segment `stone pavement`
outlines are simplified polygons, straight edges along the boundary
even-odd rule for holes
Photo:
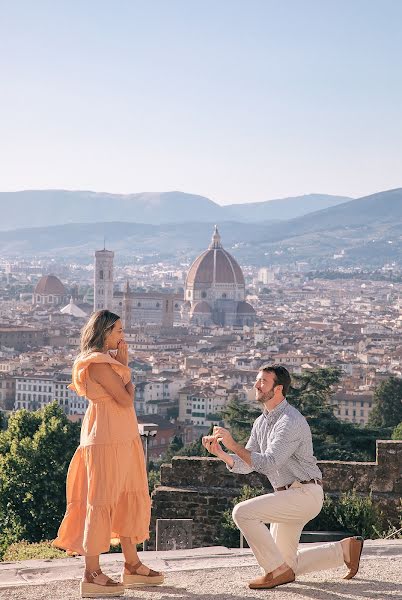
[[[135,598],[147,600],[240,600],[247,598],[259,598],[267,596],[276,600],[385,600],[389,598],[402,600],[402,540],[392,541],[375,540],[366,542],[358,577],[349,581],[342,580],[343,568],[303,575],[294,583],[272,590],[249,590],[246,582],[260,574],[251,550],[229,549],[222,547],[202,548],[164,552],[151,552],[140,553],[140,558],[148,565],[167,574],[164,586],[137,588],[133,590],[126,590],[124,598]],[[79,581],[82,575],[83,557],[61,559],[21,561],[13,563],[0,563],[0,600],[71,600],[79,598]],[[118,577],[121,570],[122,554],[106,554],[101,557],[101,564],[107,574]]]

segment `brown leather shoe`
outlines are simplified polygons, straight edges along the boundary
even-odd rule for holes
[[[363,547],[364,539],[360,536],[355,536],[350,538],[350,544],[349,548],[350,556],[350,561],[345,563],[349,570],[348,574],[343,579],[350,579],[354,577],[357,573],[359,569],[360,559]]]
[[[249,582],[249,588],[254,589],[269,589],[285,584],[295,581],[295,574],[291,568],[289,568],[281,574],[273,578],[272,572],[267,573],[267,574]]]

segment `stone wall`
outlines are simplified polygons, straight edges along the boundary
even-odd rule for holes
[[[258,473],[252,473],[248,475],[238,475],[230,473],[222,462],[215,458],[183,457],[174,457],[171,464],[161,465],[161,485],[155,489],[152,496],[153,500],[151,531],[155,533],[155,523],[157,518],[193,518],[193,547],[200,547],[218,544],[219,530],[222,512],[229,507],[231,499],[239,495],[240,488],[245,484],[255,487],[263,488],[268,492],[272,490],[266,478]],[[384,512],[385,520],[389,519],[394,524],[398,523],[398,508],[402,494],[402,441],[377,441],[377,450],[376,461],[366,463],[334,461],[320,461],[319,466],[323,473],[324,491],[334,496],[353,489],[361,495],[372,494],[373,499],[378,502]],[[154,542],[151,537],[150,548]]]

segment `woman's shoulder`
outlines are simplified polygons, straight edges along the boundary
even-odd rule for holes
[[[114,364],[118,362],[108,353],[105,353],[96,351],[88,354],[83,355],[83,354],[78,355],[75,361],[74,365],[81,367],[88,366],[91,364]]]

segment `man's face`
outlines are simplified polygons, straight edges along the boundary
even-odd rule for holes
[[[272,372],[260,371],[257,376],[256,381],[254,387],[256,394],[256,399],[259,403],[263,404],[272,399],[275,393],[276,379],[275,373]]]

